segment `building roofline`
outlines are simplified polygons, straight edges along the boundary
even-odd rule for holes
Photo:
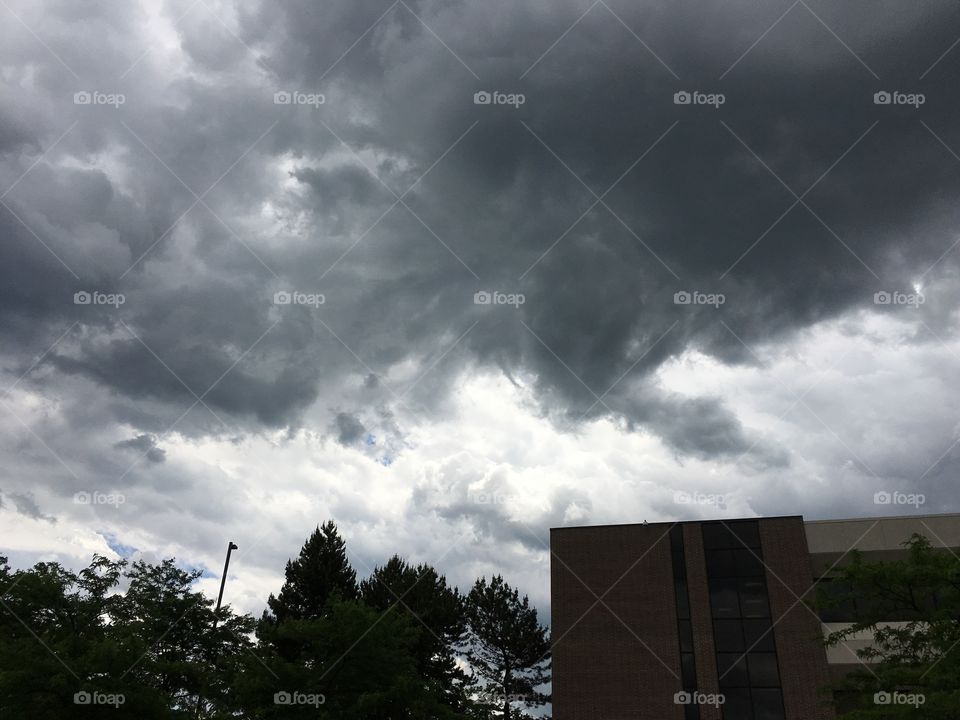
[[[735,522],[751,520],[770,519],[777,519],[798,518],[803,519],[803,515],[783,515],[779,516],[755,516],[728,518],[700,518],[684,520],[648,522],[616,523],[609,523],[586,525],[570,525],[550,528],[550,532],[557,531],[585,529],[611,527],[658,526],[664,526],[723,521],[724,522]]]
[[[724,522],[735,522],[748,520],[800,518],[805,525],[818,524],[900,520],[921,520],[927,518],[960,518],[960,511],[951,513],[942,513],[878,516],[870,516],[847,518],[836,518],[812,520],[804,520],[803,516],[798,514],[770,516],[758,516],[727,518],[703,518],[669,521],[618,523],[609,523],[582,525],[569,525],[550,528],[550,532],[611,527],[654,526],[664,526],[723,521]]]

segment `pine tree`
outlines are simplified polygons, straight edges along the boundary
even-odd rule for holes
[[[428,565],[411,566],[395,554],[384,566],[375,568],[371,576],[360,584],[360,596],[365,604],[381,612],[393,611],[407,616],[417,635],[414,651],[417,671],[426,679],[436,684],[446,704],[454,708],[462,708],[466,701],[464,688],[467,678],[456,662],[456,649],[465,634],[466,626],[463,610],[463,599],[457,590],[449,587],[444,576]]]
[[[515,702],[523,707],[544,705],[549,701],[549,696],[535,689],[550,681],[550,645],[546,628],[539,624],[536,609],[531,607],[527,596],[520,597],[518,591],[511,588],[499,575],[492,578],[488,585],[486,578],[478,579],[466,599],[466,615],[468,623],[467,646],[467,658],[473,669],[485,683],[485,696],[503,708],[500,716],[504,719],[527,716],[523,709],[515,711],[512,706]]]
[[[293,619],[311,619],[321,617],[329,601],[336,597],[345,600],[355,600],[358,592],[355,573],[346,557],[346,546],[333,521],[328,521],[313,532],[304,544],[297,559],[288,561],[285,570],[285,582],[278,596],[270,595],[268,605],[272,618],[265,613],[265,621],[279,623]]]

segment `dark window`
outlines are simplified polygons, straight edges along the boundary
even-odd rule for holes
[[[722,707],[724,720],[752,720],[753,716],[751,698],[749,689],[745,689],[724,690],[725,702]]]
[[[717,652],[742,652],[747,649],[744,645],[743,629],[741,621],[736,619],[720,619],[714,621],[714,641]]]
[[[695,662],[694,654],[683,652],[681,656],[682,683],[684,688],[696,688],[697,684]]]
[[[710,581],[710,594],[712,614],[714,618],[736,618],[740,616],[740,611],[738,605],[736,579],[718,579]]]
[[[740,547],[745,546],[751,548],[761,548],[759,529],[759,524],[755,521],[747,521],[749,522],[729,523],[730,530],[736,535],[737,541],[736,547]]]
[[[766,617],[770,615],[765,584],[762,579],[739,579],[739,593],[740,605],[743,617],[753,618]]]
[[[762,577],[764,574],[764,568],[756,550],[745,548],[731,551],[733,560],[733,565],[734,571],[729,574],[741,577]]]
[[[681,620],[679,623],[679,630],[680,646],[681,652],[694,652],[693,643],[691,622],[688,620]]]
[[[748,657],[749,679],[750,685],[755,688],[762,687],[775,688],[780,686],[780,682],[777,664],[777,659],[775,653],[750,653]]]
[[[704,523],[702,527],[704,546],[706,550],[721,549],[734,549],[742,546],[735,536],[721,523]]]
[[[768,619],[744,619],[743,624],[745,649],[753,651],[767,651],[771,652],[775,651],[774,636],[774,632]]]
[[[691,703],[684,706],[684,720],[700,720],[701,717],[700,714],[699,706],[695,704]]]
[[[677,604],[677,609],[678,617],[682,619],[690,619],[689,599],[686,580],[677,580],[675,584],[675,589]]]
[[[713,550],[705,552],[705,560],[708,577],[731,577],[736,575],[736,566],[734,560],[734,550],[725,549],[727,550]]]
[[[749,680],[746,656],[741,653],[718,653],[718,674],[721,687],[749,687]]]
[[[752,691],[753,699],[754,716],[755,720],[784,720],[785,717],[782,700],[781,691],[777,689],[755,689]]]

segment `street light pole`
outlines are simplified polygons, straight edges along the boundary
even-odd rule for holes
[[[232,540],[228,544],[228,548],[225,560],[218,597],[215,609],[215,614],[212,629],[215,630],[218,622],[218,615],[221,605],[232,551],[239,548]],[[198,697],[195,716],[196,718],[200,717],[202,698],[198,690]],[[215,656],[214,658],[214,666],[215,664]]]

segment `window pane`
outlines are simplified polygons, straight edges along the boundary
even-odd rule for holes
[[[750,691],[746,689],[740,690],[724,690],[725,702],[722,707],[724,720],[752,720],[753,716],[751,706]]]
[[[729,532],[725,526],[719,523],[704,523],[702,527],[704,545],[705,549],[720,549],[742,547],[741,543]]]
[[[714,618],[735,618],[740,616],[735,580],[721,580],[712,581],[710,584],[710,594],[712,614]]]
[[[747,521],[749,522],[728,523],[731,530],[737,537],[736,543],[736,547],[743,547],[744,545],[751,548],[760,548],[760,541],[759,526],[756,521]]]
[[[717,657],[718,661],[718,674],[721,687],[745,687],[749,685],[747,669],[746,657],[740,653],[718,653]]]
[[[780,683],[777,665],[776,656],[774,653],[750,653],[748,656],[748,663],[750,683],[752,687],[779,687]]]
[[[740,620],[716,620],[714,623],[714,639],[717,652],[734,652],[746,650],[743,641],[742,629]]]
[[[731,577],[736,575],[734,559],[734,551],[730,550],[714,550],[706,552],[706,565],[708,577]]]
[[[740,605],[744,617],[769,617],[770,614],[767,600],[765,583],[761,580],[755,579],[741,579],[739,583]]]
[[[774,632],[771,628],[771,624],[768,619],[754,620],[747,619],[743,621],[744,637],[746,649],[753,651],[768,651],[772,652],[775,650],[774,637]]]
[[[735,574],[739,577],[763,577],[765,570],[756,550],[741,548],[742,549],[732,551],[732,560]]]
[[[693,643],[691,622],[688,620],[681,620],[679,623],[680,646],[681,652],[694,652]]]
[[[698,705],[692,703],[684,706],[684,720],[700,720],[701,717],[699,705]]]
[[[695,668],[695,661],[693,653],[681,653],[681,669],[683,688],[697,688],[697,682]]]
[[[675,589],[677,605],[677,610],[678,618],[683,619],[690,619],[689,599],[686,580],[678,580],[675,584]]]
[[[780,690],[766,689],[754,689],[753,696],[754,716],[756,720],[783,720],[785,718]]]

